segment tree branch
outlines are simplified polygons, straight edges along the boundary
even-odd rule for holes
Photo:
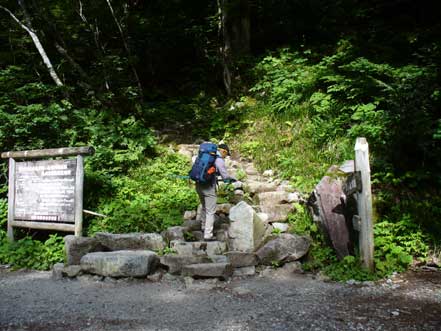
[[[8,13],[14,21],[18,24],[29,34],[32,39],[46,66],[48,70],[50,75],[54,81],[57,86],[64,86],[57,74],[38,37],[34,30],[30,27],[26,25],[17,18],[9,9],[5,7],[0,5],[0,9],[2,9]],[[20,3],[21,6],[21,0]]]

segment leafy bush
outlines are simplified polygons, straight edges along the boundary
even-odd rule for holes
[[[392,222],[389,220],[383,220],[375,224],[374,228],[375,264],[378,275],[383,276],[391,274],[394,271],[400,272],[406,270],[415,257],[423,261],[427,257],[429,248],[427,244],[427,237],[421,231],[418,226],[414,223],[409,215],[404,215],[398,222]]]
[[[175,175],[186,175],[190,167],[188,160],[174,153],[170,153],[163,149],[162,155],[152,160],[148,160],[137,168],[131,170],[127,176],[114,177],[111,182],[113,194],[102,198],[98,207],[99,212],[109,216],[104,219],[94,219],[88,227],[88,233],[92,234],[98,231],[106,231],[114,233],[139,232],[158,232],[172,226],[181,224],[184,211],[195,209],[198,203],[198,199],[194,189],[184,180],[180,179]]]
[[[64,258],[64,246],[63,237],[56,235],[51,235],[47,240],[43,242],[27,237],[24,238],[11,243],[4,237],[0,241],[0,263],[5,264],[9,264],[16,268],[28,268],[42,270],[49,270],[55,263],[62,262]]]

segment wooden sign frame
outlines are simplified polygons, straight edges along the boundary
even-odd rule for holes
[[[94,151],[93,147],[67,147],[69,148],[47,149],[41,150],[19,151],[5,152],[0,155],[4,159],[9,159],[8,203],[8,217],[7,232],[9,240],[14,241],[14,236],[13,228],[18,227],[62,231],[73,232],[77,236],[81,236],[82,232],[83,195],[84,173],[84,155],[93,155]],[[31,159],[36,160],[44,158],[63,157],[65,159],[70,156],[76,156],[75,179],[74,202],[74,223],[56,222],[45,222],[33,220],[19,220],[15,219],[16,191],[16,177],[17,163],[16,159]]]

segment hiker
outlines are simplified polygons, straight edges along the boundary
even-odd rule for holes
[[[196,181],[196,190],[200,199],[202,207],[201,220],[203,228],[205,225],[204,234],[204,240],[209,241],[215,240],[213,235],[214,217],[216,211],[217,199],[216,191],[217,181],[217,175],[221,175],[223,182],[234,182],[237,180],[228,174],[225,164],[224,158],[230,154],[229,147],[225,144],[218,145],[214,162],[213,175],[206,182]]]

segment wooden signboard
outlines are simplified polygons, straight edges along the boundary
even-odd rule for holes
[[[69,159],[67,160],[33,161],[34,162],[17,162],[15,176],[15,193],[14,220],[48,221],[66,223],[75,223],[75,189],[76,159]]]
[[[77,148],[66,148],[2,153],[2,158],[9,158],[8,216],[8,236],[10,240],[14,240],[13,227],[20,227],[74,232],[76,236],[81,236],[82,228],[83,196],[83,183],[84,179],[83,162],[83,155],[91,155],[95,151],[90,147],[81,147]],[[44,157],[73,156],[77,158],[67,158],[58,160],[16,161],[16,159],[36,159]]]

